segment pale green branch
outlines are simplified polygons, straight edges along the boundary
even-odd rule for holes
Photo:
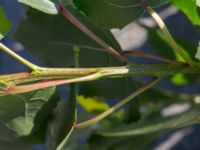
[[[94,118],[84,122],[76,124],[75,127],[76,128],[84,128],[92,125],[97,123],[120,108],[129,102],[138,95],[145,91],[157,83],[161,78],[158,78],[154,79],[147,83],[143,86],[124,99],[122,100],[118,103],[106,111]]]
[[[0,44],[0,50],[4,51],[6,53],[14,58],[18,61],[22,63],[24,65],[31,69],[31,70],[38,71],[40,67],[28,61],[11,50],[7,47],[1,43]]]
[[[74,130],[74,126],[73,125],[70,131],[65,138],[58,146],[56,149],[57,150],[64,150],[64,148],[70,136]]]

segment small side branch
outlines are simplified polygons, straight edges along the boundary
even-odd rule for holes
[[[193,61],[185,52],[176,42],[170,33],[164,22],[160,17],[152,8],[148,7],[147,7],[146,11],[147,11],[157,24],[164,35],[165,36],[168,43],[185,61],[187,63],[188,63],[191,67],[195,65],[195,63]]]
[[[1,43],[0,44],[0,50],[4,51],[6,53],[11,56],[15,59],[20,62],[24,65],[31,69],[31,70],[38,71],[39,69],[39,67],[23,58],[11,50],[7,47]]]
[[[122,107],[123,106],[129,102],[134,98],[151,87],[157,83],[161,78],[156,78],[152,80],[147,83],[137,90],[135,91],[130,95],[124,99],[120,101],[120,102],[113,106],[109,109],[96,117],[84,122],[79,123],[75,125],[75,128],[85,128],[89,126],[93,125],[97,123],[111,114]]]
[[[148,5],[146,1],[144,0],[140,0],[141,2],[141,4],[144,9],[153,19],[159,27],[161,31],[165,37],[169,45],[182,57],[184,61],[190,65],[190,67],[192,67],[196,66],[196,64],[185,52],[176,42],[171,34],[168,29],[164,22],[158,14],[150,7],[148,7]]]
[[[126,50],[128,51],[122,51],[122,55],[132,56],[137,57],[145,58],[159,61],[164,62],[171,64],[181,64],[181,62],[180,62],[166,58],[160,56],[154,55],[140,51],[132,50],[134,51],[130,51]]]

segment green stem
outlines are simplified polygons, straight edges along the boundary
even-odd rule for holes
[[[151,54],[136,50],[126,50],[121,53],[124,55],[125,55],[137,57],[150,59],[159,61],[164,62],[171,64],[178,64],[182,63],[174,60],[173,60],[163,57]]]
[[[27,81],[31,82],[31,79],[40,81],[41,80],[43,82],[31,83],[27,83],[24,85],[19,85],[13,84],[4,90],[3,94],[1,91],[1,97],[2,95],[13,94],[22,93],[45,88],[58,85],[65,84],[83,82],[97,80],[101,78],[126,77],[124,76],[155,76],[160,77],[172,75],[179,73],[200,73],[200,68],[192,68],[188,66],[185,64],[175,64],[173,65],[166,64],[162,65],[133,65],[117,67],[94,68],[73,68],[75,69],[69,68],[64,69],[60,68],[54,68],[56,69],[50,68],[46,68],[44,73],[42,69],[39,74],[35,75],[36,74],[31,74],[27,77],[20,79],[21,78],[17,78],[16,81],[12,79],[7,79],[3,78],[0,82],[5,84],[5,81],[15,83],[15,82],[20,83],[21,79],[22,82]],[[95,72],[92,71],[97,71]],[[1,75],[0,78],[1,80]]]
[[[57,78],[72,78],[81,77],[97,73],[98,75],[99,73],[98,77],[114,77],[133,76],[158,76],[173,75],[177,73],[198,73],[200,72],[200,68],[191,68],[184,64],[172,64],[174,65],[168,64],[149,64],[151,65],[145,64],[140,64],[136,65],[131,65],[115,67],[111,67],[93,68],[43,68],[37,75],[33,74],[33,76],[35,76],[39,78],[47,77],[56,79]]]
[[[74,130],[74,126],[73,125],[70,131],[63,141],[62,140],[62,144],[61,142],[56,149],[57,150],[64,150],[64,148],[70,136]]]
[[[1,43],[0,44],[0,49],[4,51],[6,53],[14,58],[18,61],[22,63],[24,65],[31,69],[31,70],[38,71],[40,67],[35,65],[35,64],[32,63],[23,58],[11,50],[7,47]]]
[[[148,7],[147,6],[146,10],[151,16],[155,21],[161,30],[162,32],[165,36],[167,40],[167,41],[172,48],[188,63],[191,67],[195,65],[195,63],[193,61],[185,52],[176,42],[170,33],[164,22],[161,18],[152,8]]]
[[[161,78],[158,78],[154,79],[147,83],[139,89],[135,91],[130,95],[129,96],[122,100],[118,103],[106,111],[94,118],[84,122],[76,124],[75,127],[76,128],[85,128],[89,126],[93,125],[97,123],[120,108],[129,102],[134,98],[151,87],[157,83],[160,79]]]
[[[78,83],[74,83],[74,87],[75,85],[74,89],[75,90],[71,92],[74,92],[75,108],[74,118],[74,122],[77,122],[78,117],[77,112],[77,106],[76,108],[77,102],[77,98],[79,93],[78,92],[78,85],[79,87]],[[74,55],[75,61],[75,68],[79,68],[80,64],[80,54],[79,56],[80,52],[80,48],[78,46],[74,46],[74,48],[73,48],[75,56]]]

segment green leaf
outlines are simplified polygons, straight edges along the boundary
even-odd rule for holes
[[[148,33],[148,41],[149,41],[151,46],[154,50],[158,51],[159,55],[163,56],[164,57],[170,58],[171,59],[175,59],[175,55],[173,50],[167,43],[162,37],[161,39],[161,32],[159,30],[150,28],[145,26],[143,26],[147,29]]]
[[[137,97],[133,100],[129,102],[129,105],[126,105],[124,108],[124,117],[123,115],[124,119],[124,122],[130,124],[128,123],[136,122],[141,119],[140,106],[140,98],[139,96]]]
[[[16,140],[10,141],[4,141],[0,140],[0,149],[5,150],[32,150],[32,146],[35,144],[39,144],[44,143],[45,139],[44,141],[45,135],[32,135],[30,136],[26,136],[26,138],[20,138]],[[40,132],[43,132],[41,129]]]
[[[18,1],[34,8],[48,14],[58,14],[58,11],[56,7],[55,3],[50,0],[18,0]]]
[[[158,30],[143,26],[147,29],[148,33],[148,39],[152,48],[160,55],[163,57],[169,58],[173,60],[175,59],[176,60],[181,61],[182,59],[168,44],[163,36],[163,34]],[[184,50],[185,54],[189,55],[190,58],[194,60],[196,59],[194,57],[196,52],[196,47],[191,43],[188,41],[182,40],[184,39],[175,38],[176,41],[179,46]],[[176,85],[183,85],[187,83],[192,79],[188,76],[190,75],[183,75],[183,74],[181,75],[173,76],[173,78],[171,78],[172,83]]]
[[[1,131],[0,138],[0,149],[13,150],[13,149],[18,150],[24,149],[25,150],[30,150],[33,144],[43,143],[45,141],[46,135],[47,124],[49,116],[55,105],[57,98],[51,95],[53,95],[55,91],[55,88],[48,88],[46,89],[40,90],[23,94],[17,95],[11,95],[0,97],[0,133]]]
[[[20,95],[11,95],[0,97],[0,120],[0,124],[3,128],[2,127],[1,133],[5,131],[9,131],[7,132],[9,133],[1,134],[0,138],[0,140],[3,139],[8,136],[11,138],[15,138],[29,135],[36,132],[41,126],[47,118],[51,110],[50,107],[55,103],[50,103],[49,101],[51,97],[54,93],[55,92],[55,88],[47,88],[49,89],[45,89],[33,92]]]
[[[48,143],[49,150],[55,150],[59,144],[63,144],[63,140],[65,140],[65,137],[68,136],[69,133],[71,129],[74,124],[76,115],[76,99],[75,84],[72,84],[71,86],[70,95],[68,99],[69,100],[61,101],[59,102],[57,107],[54,113],[52,120],[50,121],[49,128],[49,145]]]
[[[172,0],[172,4],[181,10],[190,20],[194,25],[200,25],[200,22],[199,9],[195,3],[195,0],[182,0],[180,3],[180,0]],[[197,1],[197,5],[199,2],[200,1]]]
[[[172,1],[173,0],[146,0],[146,1],[148,5],[148,6],[155,7],[159,7],[168,3]]]
[[[0,5],[0,21],[1,19],[0,28],[0,40],[8,33],[11,27],[11,23],[10,22],[7,18],[2,7]]]
[[[133,123],[128,125],[126,124],[121,124],[119,123],[113,127],[109,127],[102,129],[91,135],[89,139],[90,147],[92,149],[98,150],[111,149],[120,149],[118,150],[129,149],[138,150],[142,148],[149,147],[149,146],[153,141],[157,139],[166,132],[171,130],[174,129],[184,127],[193,124],[199,123],[199,119],[200,111],[199,112],[200,105],[194,105],[191,109],[180,115],[179,115],[172,117],[165,118],[155,117],[152,118],[150,114],[148,118],[137,123]],[[141,141],[142,138],[142,143]]]
[[[115,28],[121,28],[123,27],[132,21],[136,19],[142,15],[144,11],[140,0],[74,0],[74,2],[76,6],[80,11],[84,13],[87,18],[95,24],[103,28],[110,28],[108,29]],[[153,7],[158,6],[165,4],[171,0],[152,0],[150,1],[148,0],[148,5]]]
[[[174,83],[176,85],[186,85],[189,81],[187,79],[184,75],[185,74],[177,74],[172,77],[171,78],[172,83]]]
[[[139,150],[147,148],[149,148],[149,145],[159,137],[161,135],[154,134],[153,136],[151,135],[140,136],[134,137],[122,137],[118,138],[114,137],[110,138],[111,137],[106,137],[99,135],[94,134],[90,136],[89,141],[89,145],[90,149],[95,150],[107,150],[111,149],[118,150]]]
[[[167,131],[173,129],[182,127],[187,126],[193,124],[195,124],[199,122],[198,118],[200,114],[199,107],[200,109],[200,105],[196,105],[186,112],[180,115],[175,117],[165,118],[160,118],[156,120],[149,120],[138,123],[139,124],[125,125],[111,130],[105,131],[100,131],[99,134],[104,136],[113,137],[134,136],[146,134],[153,133],[161,131]]]

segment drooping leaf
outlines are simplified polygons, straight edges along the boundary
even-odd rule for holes
[[[74,0],[74,2],[78,9],[85,14],[85,16],[95,24],[98,26],[111,29],[112,28],[121,28],[123,27],[132,21],[136,19],[142,15],[144,11],[140,0]],[[171,0],[149,0],[147,1],[148,5],[153,7],[162,5],[167,3]]]
[[[199,9],[195,3],[195,0],[182,0],[180,3],[180,0],[172,0],[172,4],[181,10],[190,20],[194,25],[200,25],[200,22]]]
[[[58,14],[58,11],[56,7],[56,4],[50,0],[17,0],[20,2],[32,7],[48,14]]]
[[[8,33],[11,27],[11,23],[10,22],[7,18],[2,7],[0,5],[0,40]]]

